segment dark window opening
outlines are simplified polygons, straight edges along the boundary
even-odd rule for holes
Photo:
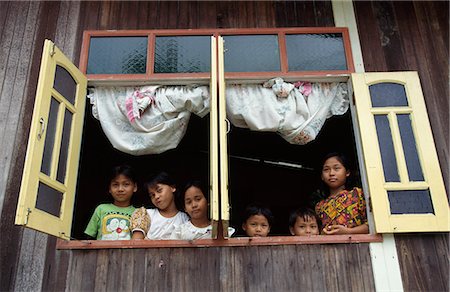
[[[325,154],[331,151],[340,151],[345,153],[353,164],[354,177],[358,178],[356,149],[350,112],[328,119],[315,141],[303,146],[291,145],[275,133],[258,132],[232,127],[229,137],[229,191],[231,210],[231,224],[237,231],[237,235],[241,235],[242,215],[248,203],[257,202],[267,205],[273,212],[275,219],[270,235],[289,235],[288,223],[289,213],[298,207],[310,204],[311,195],[320,186],[320,161]],[[108,193],[108,184],[106,175],[112,166],[123,163],[127,163],[135,167],[142,179],[152,171],[167,170],[180,184],[193,177],[202,179],[207,186],[209,179],[209,116],[202,118],[192,115],[185,137],[177,148],[158,155],[132,156],[113,149],[103,132],[99,122],[93,118],[88,107],[86,114],[76,201],[72,233],[72,237],[79,239],[86,238],[83,232],[96,206],[101,203],[110,202],[111,197]],[[132,203],[136,206],[150,206],[150,200],[141,186]],[[269,162],[284,162],[303,165],[305,169],[274,165]],[[258,159],[263,161],[252,161],[244,158]]]

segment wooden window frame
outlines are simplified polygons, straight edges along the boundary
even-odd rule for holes
[[[320,235],[308,237],[290,236],[276,236],[264,238],[248,238],[244,237],[223,239],[226,235],[219,231],[223,226],[218,223],[219,235],[217,239],[188,241],[184,240],[122,241],[98,241],[82,240],[64,241],[58,238],[57,249],[87,249],[110,248],[132,248],[155,247],[199,247],[222,246],[246,246],[269,245],[298,244],[350,243],[379,242],[383,240],[381,235],[377,234],[337,235],[332,236]],[[282,40],[286,34],[337,32],[342,33],[349,70],[344,72],[338,71],[331,71],[285,72],[281,74],[274,72],[255,73],[255,72],[226,73],[222,75],[223,81],[232,82],[232,78],[243,82],[257,82],[278,76],[283,77],[287,80],[299,79],[317,81],[348,81],[350,74],[354,71],[347,28],[286,28],[288,29],[230,29],[216,30],[213,36],[244,34],[272,34],[277,33]],[[200,73],[206,76],[195,74],[155,74],[149,78],[142,78],[141,74],[119,75],[87,75],[89,85],[101,85],[97,82],[102,81],[106,84],[125,82],[129,84],[157,82],[162,78],[167,79],[169,83],[179,83],[180,79],[187,82],[197,81],[203,79],[205,83],[213,78],[210,73]],[[148,35],[148,31],[123,31],[119,32],[101,31],[95,32],[85,32],[85,35],[103,35],[108,34],[117,36],[121,34],[125,36],[131,35]],[[83,49],[79,67],[86,72],[88,46],[83,42]],[[168,31],[151,31],[156,35],[180,35],[181,31],[186,32],[186,30],[170,30]],[[210,35],[211,30],[195,30],[183,35],[198,35],[202,33]],[[282,69],[287,71],[287,57],[282,45],[279,50],[284,50],[284,61],[281,55]],[[211,64],[212,71],[216,66]],[[190,75],[185,78],[181,75]]]
[[[82,50],[80,61],[80,70],[86,74],[90,36],[147,36],[149,40],[147,60],[147,74],[87,74],[89,83],[95,85],[116,82],[124,84],[155,82],[175,79],[179,82],[188,82],[213,79],[215,74],[203,73],[173,73],[153,74],[153,61],[154,50],[150,44],[155,41],[155,36],[194,35],[210,35],[215,37],[229,35],[277,34],[279,43],[281,72],[230,72],[218,77],[220,83],[239,81],[244,82],[257,82],[278,76],[282,77],[288,80],[308,79],[314,81],[348,81],[350,74],[354,72],[353,60],[351,54],[350,40],[347,28],[289,28],[267,29],[223,29],[211,30],[207,29],[191,30],[113,31],[84,31]],[[106,249],[123,248],[200,247],[251,246],[286,245],[299,244],[330,244],[383,242],[382,234],[333,235],[335,236],[321,235],[307,237],[303,236],[272,236],[264,238],[250,238],[246,237],[230,238],[223,231],[223,225],[218,232],[218,237],[214,239],[186,240],[140,240],[118,241],[79,240],[65,241],[58,238],[57,249]],[[301,33],[307,34],[318,33],[342,33],[348,70],[338,71],[314,71],[288,72],[288,64],[285,38],[285,34],[299,34]],[[211,64],[211,70],[216,72],[216,64]],[[221,192],[228,187],[221,185]],[[223,133],[223,122],[220,129]],[[222,159],[225,154],[219,153]],[[227,179],[226,175],[220,179]],[[219,64],[224,61],[219,59]],[[230,222],[226,220],[225,225]]]
[[[284,78],[287,80],[308,77],[345,76],[355,72],[348,29],[344,27],[308,27],[306,28],[270,28],[248,29],[200,29],[190,30],[186,29],[164,30],[121,30],[113,31],[109,30],[91,31],[84,31],[82,45],[79,68],[87,77],[91,85],[99,85],[113,81],[120,84],[134,83],[132,84],[159,82],[165,83],[175,79],[179,83],[188,83],[194,81],[198,82],[210,78],[210,73],[154,73],[154,43],[157,36],[210,36],[245,35],[262,35],[269,34],[278,36],[278,45],[280,52],[280,71],[266,72],[229,72],[224,74],[227,80],[237,79],[241,80],[251,80],[255,79],[259,80],[272,78],[275,76]],[[90,37],[107,37],[113,37],[148,36],[147,57],[147,72],[144,74],[86,74],[87,70],[89,51]],[[342,34],[347,70],[302,71],[289,71],[285,36],[291,34],[318,34],[321,33],[337,33]]]

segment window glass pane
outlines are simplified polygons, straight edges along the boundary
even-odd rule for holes
[[[54,146],[55,134],[57,119],[58,114],[59,102],[52,98],[51,101],[49,115],[45,131],[45,139],[44,150],[41,168],[41,172],[47,175],[50,175],[50,171],[52,159],[52,154]]]
[[[375,115],[375,121],[382,161],[385,178],[385,182],[400,182],[399,177],[398,170],[396,162],[396,158],[392,139],[390,127],[388,119],[386,115]]]
[[[288,61],[289,71],[308,71],[331,70],[348,70],[347,65],[343,41],[342,34],[299,34],[297,35],[286,35],[286,42]]]
[[[388,196],[390,204],[391,214],[417,214],[434,213],[434,211],[430,195],[429,190],[409,190],[405,191],[388,191]]]
[[[91,37],[90,43],[87,73],[90,74],[146,74],[147,50],[147,37]]]
[[[64,122],[62,136],[61,147],[60,151],[59,164],[57,174],[57,180],[62,183],[64,183],[66,171],[67,164],[68,150],[70,136],[72,119],[72,113],[68,110],[66,109],[64,118]]]
[[[37,198],[36,204],[36,208],[60,218],[61,205],[63,197],[62,193],[42,183],[39,183]]]
[[[421,166],[416,146],[416,142],[412,128],[411,124],[410,115],[406,114],[398,114],[397,117],[401,136],[403,148],[407,166],[410,181],[422,181],[424,180]]]
[[[173,37],[156,37],[155,52],[155,62],[154,73],[185,73],[208,72],[210,71],[211,48],[211,36],[175,36]]]
[[[75,101],[76,88],[77,84],[69,72],[64,68],[58,65],[57,64],[56,69],[55,78],[53,87],[62,95],[73,105]]]
[[[395,83],[377,83],[379,84],[370,85],[369,88],[372,104],[373,107],[402,106],[408,106],[408,104],[405,90],[403,85]]]
[[[225,71],[228,72],[261,72],[280,71],[280,60],[277,35],[240,35],[238,36],[224,36],[224,47],[225,51],[224,55]]]

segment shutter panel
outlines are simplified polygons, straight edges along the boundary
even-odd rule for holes
[[[15,223],[65,239],[69,239],[72,219],[75,193],[85,106],[87,79],[50,40],[45,40],[32,120],[17,210]]]
[[[394,73],[370,73],[352,74],[356,108],[361,135],[363,151],[376,232],[381,233],[401,232],[444,231],[449,231],[449,206],[425,104],[417,72],[398,72]]]

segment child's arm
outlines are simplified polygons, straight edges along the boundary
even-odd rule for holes
[[[151,221],[146,209],[143,207],[140,208],[135,210],[130,219],[131,225],[132,235],[131,239],[144,239],[150,228]]]
[[[84,232],[87,235],[92,239],[96,239],[97,237],[98,231],[100,228],[101,221],[99,213],[100,213],[100,206],[97,206]]]
[[[365,234],[369,233],[369,229],[368,225],[364,223],[364,224],[357,226],[356,226],[352,228],[341,225],[331,225],[326,228],[323,229],[323,231],[326,235],[345,234]]]

